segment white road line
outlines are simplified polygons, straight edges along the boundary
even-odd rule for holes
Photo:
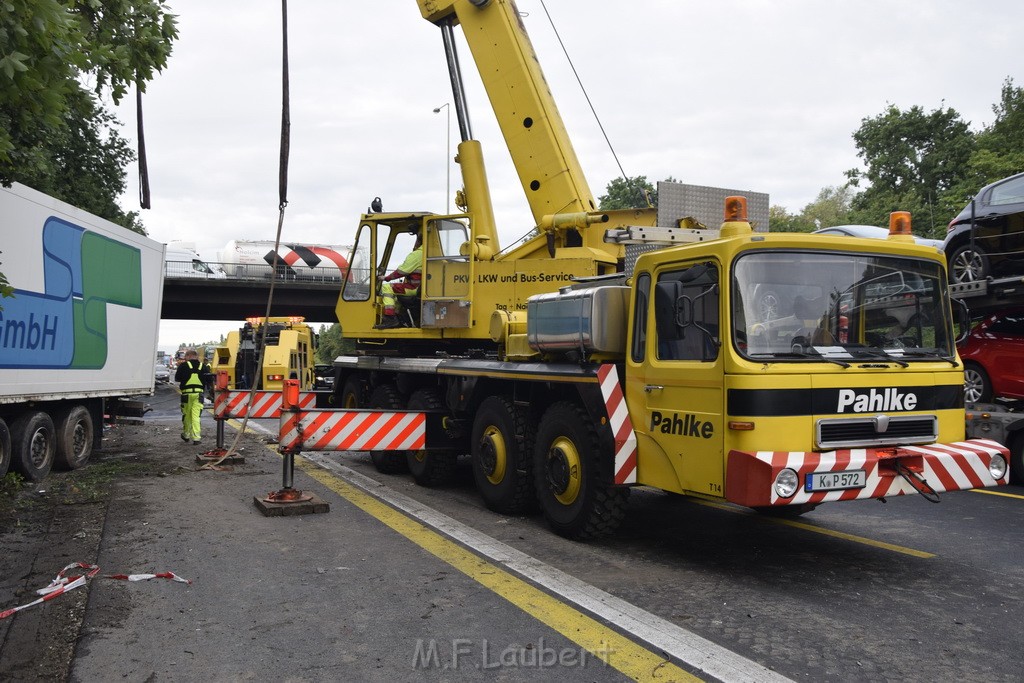
[[[763,666],[565,573],[459,522],[333,460],[324,452],[303,453],[302,457],[330,471],[354,486],[400,510],[490,559],[614,625],[657,650],[723,682],[771,683],[791,680]]]

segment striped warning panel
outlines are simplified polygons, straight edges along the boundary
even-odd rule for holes
[[[250,390],[232,390],[215,393],[214,414],[215,419],[243,418],[247,416],[254,419],[272,419],[280,417],[282,401],[282,391],[255,391],[250,404]],[[316,395],[312,392],[299,392],[299,403],[301,409],[309,408],[315,405]]]
[[[426,443],[426,414],[418,412],[367,410],[329,410],[286,413],[281,416],[279,436],[280,450],[288,452],[307,450],[312,451],[341,451],[346,450],[373,451],[415,450],[424,448]]]
[[[727,490],[727,498],[731,501],[753,506],[768,504],[813,504],[846,500],[882,498],[918,493],[917,489],[904,477],[899,475],[890,464],[899,459],[918,469],[919,475],[937,493],[1003,485],[1008,481],[1007,475],[997,481],[989,471],[989,461],[996,455],[1009,456],[1006,448],[991,440],[974,439],[955,443],[900,447],[895,458],[879,457],[878,451],[870,449],[850,449],[825,452],[786,452],[764,451],[753,453],[731,452],[729,468],[749,468],[752,474],[745,477],[748,482],[759,482],[751,488],[764,490],[755,492],[748,487],[745,494],[767,499],[744,501],[736,499],[735,491]],[[840,490],[811,491],[806,484],[808,474],[864,471],[864,485]],[[792,497],[784,500],[779,497],[771,483],[778,472],[786,468],[797,471],[800,487]],[[757,474],[752,473],[760,467],[765,468]]]
[[[633,429],[615,364],[602,364],[598,370],[599,381],[615,443],[615,471],[614,480],[616,484],[636,484],[637,474],[637,440]]]

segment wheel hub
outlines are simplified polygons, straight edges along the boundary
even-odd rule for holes
[[[497,485],[504,479],[507,463],[507,455],[504,441],[499,430],[492,426],[485,429],[481,444],[479,461],[482,470],[490,483]]]
[[[570,505],[576,501],[582,486],[582,471],[579,453],[570,439],[564,438],[559,438],[549,447],[547,462],[547,479],[552,492],[557,500],[564,505]]]

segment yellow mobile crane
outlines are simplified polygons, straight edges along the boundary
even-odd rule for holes
[[[379,331],[378,270],[345,281],[336,312],[348,335],[357,337],[358,355],[336,358],[335,400],[347,410],[301,410],[286,390],[280,437],[281,451],[368,449],[381,472],[409,468],[418,483],[432,486],[448,480],[460,453],[470,453],[477,488],[490,509],[513,514],[537,504],[558,534],[583,539],[612,531],[622,518],[630,486],[639,485],[730,502],[767,512],[798,515],[826,502],[945,492],[1007,483],[1007,450],[990,440],[964,438],[963,371],[954,346],[953,317],[943,254],[912,242],[909,215],[894,214],[889,240],[753,233],[741,197],[728,197],[720,229],[651,226],[651,211],[609,215],[597,212],[513,1],[507,0],[418,0],[423,17],[442,28],[463,140],[459,148],[466,212],[456,215],[370,213],[361,218],[357,245],[368,245],[373,265],[391,267],[401,239],[421,235],[425,248],[421,301],[408,301],[414,326]],[[533,210],[539,236],[508,253],[498,251],[479,146],[469,134],[452,34],[455,24],[463,28]],[[631,268],[622,259],[627,248],[640,252]]]

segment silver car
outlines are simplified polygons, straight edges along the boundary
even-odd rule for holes
[[[876,226],[866,225],[840,225],[823,228],[813,231],[813,234],[822,234],[846,236],[879,239],[886,239],[889,235],[888,229]],[[943,241],[939,240],[913,236],[916,243],[941,249],[943,245]]]

